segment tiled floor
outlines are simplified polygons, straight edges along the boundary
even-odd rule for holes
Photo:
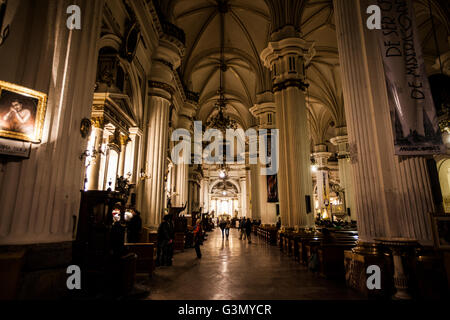
[[[279,251],[278,247],[269,245],[257,237],[253,237],[253,241],[250,245],[244,240],[239,240],[237,229],[232,229],[228,240],[222,240],[220,230],[216,230],[208,234],[208,239],[201,248],[203,255],[202,259],[197,259],[194,248],[174,255],[173,266],[157,268],[152,279],[144,284],[150,289],[150,294],[147,299],[203,300],[208,299],[220,300],[225,299],[286,299],[290,300],[297,299],[361,299],[359,295],[342,284],[331,280],[327,280],[314,275],[292,259]]]

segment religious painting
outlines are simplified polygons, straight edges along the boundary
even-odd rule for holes
[[[45,113],[47,97],[45,94],[7,82],[0,81],[0,137],[3,137],[18,140],[39,143],[41,139]]]
[[[436,246],[440,249],[450,249],[450,216],[437,216],[433,217],[433,227],[434,235]]]
[[[267,202],[272,203],[279,202],[278,198],[277,179],[277,175],[267,175],[267,190],[268,198]]]

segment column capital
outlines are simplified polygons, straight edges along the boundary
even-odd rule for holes
[[[327,152],[315,152],[317,153],[313,153],[312,155],[320,167],[327,164],[327,160],[333,155],[333,153]]]
[[[348,135],[345,135],[341,136],[337,136],[330,139],[330,142],[334,145],[338,147],[338,159],[349,158],[350,156],[348,145],[349,140]]]
[[[122,146],[126,146],[131,139],[130,140],[129,136],[125,135],[120,135],[120,143]]]
[[[177,124],[177,128],[185,129],[189,131],[192,134],[194,132],[193,127],[193,123],[192,118],[189,117],[185,115],[180,115],[178,118]]]
[[[344,143],[348,143],[349,140],[348,135],[343,135],[345,136],[337,136],[330,139],[330,142],[334,145],[338,146],[340,144]]]
[[[259,124],[258,129],[267,129],[274,128],[275,126],[276,105],[273,99],[273,94],[269,91],[270,97],[265,93],[257,95],[257,100],[261,100],[249,109],[250,113],[258,120]],[[269,114],[272,115],[269,122]]]
[[[104,129],[105,121],[103,117],[92,117],[91,120],[92,125],[96,128],[103,129]]]
[[[304,77],[304,66],[307,65],[315,54],[314,42],[305,40],[298,37],[291,37],[276,41],[271,41],[265,49],[261,52],[260,57],[266,67],[272,71],[273,71],[273,80],[275,85],[279,86],[284,83],[285,87],[291,86],[306,87],[301,81]]]
[[[149,95],[151,96],[155,96],[160,97],[168,101],[170,101],[175,91],[175,90],[172,86],[167,83],[158,81],[150,80],[148,82],[149,91]]]

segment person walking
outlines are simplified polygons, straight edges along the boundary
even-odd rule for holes
[[[202,257],[202,252],[201,254],[200,246],[202,242],[203,233],[200,219],[197,219],[195,228],[194,229],[194,245],[197,256],[199,259]]]
[[[240,240],[244,239],[245,241],[246,237],[246,231],[245,227],[246,221],[245,217],[241,219],[239,227],[240,231]]]
[[[251,243],[251,235],[252,227],[252,223],[249,217],[246,221],[245,226],[245,230],[248,241],[248,243]]]
[[[222,232],[222,239],[224,239],[224,234],[226,226],[226,222],[222,217],[219,223],[219,226]]]
[[[227,218],[225,228],[225,233],[227,241],[229,237],[230,226],[231,228],[231,222],[229,218]]]

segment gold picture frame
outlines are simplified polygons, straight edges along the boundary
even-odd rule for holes
[[[42,135],[47,104],[47,95],[43,93],[27,88],[0,80],[0,137],[35,143],[41,143]]]

